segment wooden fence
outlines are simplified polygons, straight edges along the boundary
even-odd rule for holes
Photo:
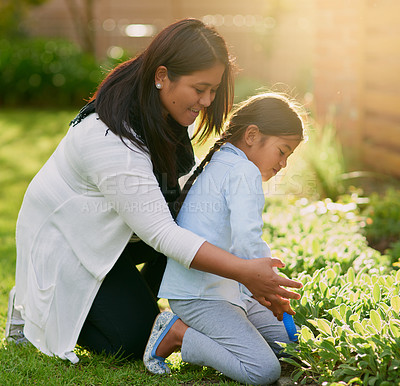
[[[347,154],[358,162],[358,167],[366,168],[394,176],[400,177],[400,2],[396,0],[354,0],[350,2],[345,0],[316,0],[316,11],[315,78],[315,87],[314,94],[318,117],[332,119],[335,124]]]

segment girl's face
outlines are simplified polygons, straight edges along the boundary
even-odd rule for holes
[[[189,75],[180,76],[177,80],[173,81],[169,80],[166,67],[161,66],[156,70],[155,82],[161,84],[160,95],[161,102],[165,111],[171,115],[177,122],[184,126],[188,126],[192,124],[203,109],[211,105],[215,97],[218,88],[221,82],[222,76],[225,70],[225,66],[219,62],[210,68],[205,70],[196,71]]]
[[[299,144],[300,140],[297,135],[283,136],[279,137],[277,136],[266,136],[262,134],[257,130],[250,147],[249,145],[246,150],[244,150],[249,160],[253,162],[257,166],[261,173],[263,181],[266,181],[277,174],[282,168],[286,167],[288,158]]]

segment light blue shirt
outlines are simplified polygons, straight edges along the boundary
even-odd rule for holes
[[[262,230],[263,226],[262,213],[265,203],[261,174],[258,168],[247,157],[245,153],[230,143],[226,143],[213,156],[210,162],[199,176],[188,193],[177,219],[179,225],[203,237],[209,242],[241,258],[250,259],[271,256],[270,249],[266,242],[262,240]],[[159,292],[159,297],[170,299],[192,299],[197,298],[206,299],[225,300],[244,308],[242,300],[243,292],[250,294],[247,289],[236,281],[193,269],[189,269],[169,258]]]

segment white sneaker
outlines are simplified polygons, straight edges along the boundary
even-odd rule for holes
[[[14,342],[17,344],[22,344],[28,342],[23,332],[24,326],[24,321],[19,311],[14,309],[15,295],[15,287],[13,287],[10,292],[9,295],[8,309],[6,326],[5,333],[5,337],[7,341]]]

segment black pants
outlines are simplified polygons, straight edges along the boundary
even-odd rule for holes
[[[159,312],[157,304],[157,294],[166,265],[166,257],[142,242],[128,244],[116,263],[104,280],[97,294],[81,331],[78,341],[79,345],[89,350],[97,353],[116,354],[131,359],[141,359],[155,318]],[[145,263],[140,272],[136,265]]]

